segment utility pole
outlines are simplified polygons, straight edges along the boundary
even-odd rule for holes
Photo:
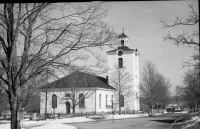
[[[46,96],[45,101],[45,121],[47,118],[47,89],[48,77],[48,70],[46,73],[46,94],[45,98]]]
[[[114,99],[113,101],[113,94],[112,96],[112,109],[113,121],[114,124],[114,114],[115,116],[113,108],[114,106],[113,105],[114,101],[113,103]]]

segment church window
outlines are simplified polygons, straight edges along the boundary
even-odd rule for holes
[[[99,94],[99,108],[101,108],[101,94]]]
[[[121,47],[124,47],[124,40],[121,40]]]
[[[83,94],[79,94],[79,108],[81,108],[85,107],[85,99]]]
[[[113,106],[113,96],[111,95],[107,95],[106,93],[106,108],[111,109]]]
[[[54,93],[52,96],[52,108],[57,108],[57,97]]]
[[[107,106],[107,93],[106,95],[106,108]]]
[[[71,97],[70,94],[65,94],[66,99],[67,98],[70,98]]]
[[[112,109],[113,107],[113,100],[114,102],[113,98],[113,94],[112,97]]]
[[[137,59],[135,59],[135,69],[137,69]]]
[[[123,68],[123,58],[118,58],[118,60],[119,68]]]

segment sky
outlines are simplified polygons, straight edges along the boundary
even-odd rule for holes
[[[145,1],[111,2],[105,2],[108,6],[112,6],[111,7],[108,12],[107,16],[104,20],[109,24],[117,28],[115,32],[122,33],[122,28],[124,28],[124,32],[129,38],[129,48],[134,49],[138,49],[140,54],[139,59],[139,68],[140,78],[145,61],[151,61],[156,64],[158,71],[164,75],[165,77],[169,79],[172,85],[171,89],[170,89],[173,94],[176,85],[181,85],[182,81],[182,77],[187,68],[182,68],[182,62],[190,60],[193,53],[193,49],[189,47],[185,46],[177,46],[172,42],[168,41],[164,41],[163,37],[169,32],[173,35],[181,34],[184,30],[190,32],[197,29],[198,26],[185,26],[187,27],[180,26],[172,28],[166,29],[162,29],[162,25],[163,24],[159,23],[160,19],[167,20],[168,23],[172,23],[177,16],[183,17],[187,17],[190,11],[189,4],[194,5],[194,8],[197,9],[198,1],[196,0],[188,0],[186,1]],[[113,50],[110,48],[106,48],[100,52],[101,56],[107,60],[107,56],[106,51]],[[101,76],[106,76],[106,74],[102,74]]]

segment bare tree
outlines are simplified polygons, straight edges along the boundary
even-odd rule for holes
[[[3,87],[8,95],[11,113],[11,129],[21,129],[20,125],[17,119],[17,112],[23,108],[22,104],[30,93],[30,89],[34,89],[32,82],[44,74],[47,68],[54,69],[59,69],[61,66],[66,68],[76,66],[72,63],[78,59],[85,60],[89,57],[85,52],[88,52],[98,58],[97,54],[95,54],[88,48],[97,47],[101,47],[104,45],[109,45],[111,40],[115,35],[111,28],[103,21],[103,17],[107,14],[107,10],[102,2],[92,2],[88,3],[13,3],[0,4],[0,67],[2,70],[0,78],[7,87]],[[23,91],[29,91],[28,93]]]
[[[176,45],[186,45],[194,48],[194,52],[192,56],[192,59],[182,63],[183,68],[186,66],[195,66],[195,69],[197,66],[199,70],[200,68],[200,52],[199,33],[199,15],[197,9],[196,11],[193,5],[189,5],[189,8],[192,10],[189,12],[189,16],[185,17],[177,17],[175,21],[171,24],[168,24],[165,19],[165,22],[162,18],[160,21],[163,25],[163,28],[170,28],[178,26],[194,26],[198,29],[191,31],[193,32],[188,32],[184,30],[182,34],[178,34],[177,36],[172,36],[169,32],[164,38],[165,42],[167,40],[171,41]],[[184,85],[186,86],[183,91],[184,94],[183,95],[185,99],[186,100],[187,100],[189,104],[193,103],[194,107],[194,108],[199,107],[197,96],[199,95],[197,95],[199,91],[194,91],[197,87],[191,80],[191,71],[187,71],[189,72],[185,74],[184,81]],[[198,79],[196,80],[200,80],[200,72],[198,69]],[[190,98],[193,98],[194,100],[192,103]],[[192,76],[193,80],[194,81],[194,77],[193,78]],[[199,82],[198,82],[198,86],[199,86]],[[195,81],[196,84],[197,82],[197,81]],[[190,96],[192,97],[187,97]]]
[[[119,69],[116,65],[114,69],[112,69],[112,70],[109,75],[110,75],[110,80],[109,84],[115,88],[117,90],[114,92],[114,96],[116,100],[114,104],[119,106],[119,114],[121,114],[121,107],[125,107],[124,106],[127,102],[131,101],[131,100],[133,96],[133,87],[132,83],[133,79],[130,73],[126,71],[126,67],[120,68]]]
[[[183,86],[181,87],[183,90],[183,91],[185,98],[189,97],[190,98],[192,99],[185,99],[192,105],[190,106],[194,108],[194,112],[195,112],[197,108],[198,110],[200,106],[200,84],[199,75],[199,71],[198,67],[194,67],[196,68],[190,69],[187,71],[185,73],[183,80]],[[199,110],[196,111],[198,111],[199,114]]]
[[[6,93],[1,89],[0,90],[0,112],[2,113],[4,111],[8,111],[9,109],[8,97]]]
[[[29,100],[25,107],[24,106],[24,111],[26,111],[28,113],[40,113],[40,95],[38,91],[36,92],[34,92],[29,98]]]
[[[174,94],[173,98],[175,102],[178,106],[179,110],[182,105],[182,98],[181,94],[182,96],[182,91],[181,86],[176,85],[175,92],[175,96]]]
[[[163,103],[167,100],[164,99],[168,99],[170,94],[169,93],[170,84],[169,80],[165,79],[158,71],[155,64],[150,61],[148,61],[145,63],[145,67],[143,69],[141,82],[139,87],[140,89],[140,93],[144,100],[144,103],[145,101],[147,106],[148,104],[149,112],[150,114],[150,108],[154,109],[153,108],[154,103],[160,103],[165,104]],[[152,111],[151,115],[153,113]]]
[[[186,62],[183,62],[183,67],[188,66],[192,66],[196,65],[199,66],[200,57],[199,54],[200,50],[199,35],[199,15],[197,11],[195,10],[193,5],[189,5],[189,8],[192,10],[189,12],[189,16],[185,18],[186,17],[176,17],[175,21],[171,24],[167,23],[166,20],[161,19],[160,22],[164,26],[161,28],[170,28],[178,26],[196,26],[197,30],[195,30],[191,33],[185,31],[184,30],[182,34],[177,34],[176,36],[172,36],[169,32],[165,37],[162,38],[166,41],[167,40],[171,41],[176,45],[187,45],[194,48],[194,52],[192,56],[192,59]]]

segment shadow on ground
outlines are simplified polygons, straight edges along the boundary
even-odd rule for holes
[[[174,123],[176,121],[173,119],[166,119],[162,120],[150,120],[153,121],[165,123]]]
[[[22,126],[22,128],[27,129],[32,129],[32,128],[41,126],[43,125],[32,125],[28,126]]]
[[[181,115],[177,113],[176,114],[173,113],[167,114],[161,116],[162,117],[166,117],[164,116],[169,117],[171,118],[165,119],[160,120],[159,117],[159,116],[154,116],[159,118],[155,120],[151,120],[151,121],[155,121],[165,123],[174,123],[175,122],[175,123],[183,122],[187,120],[191,119],[191,115],[189,114],[181,114]],[[176,122],[175,121],[176,120]]]

